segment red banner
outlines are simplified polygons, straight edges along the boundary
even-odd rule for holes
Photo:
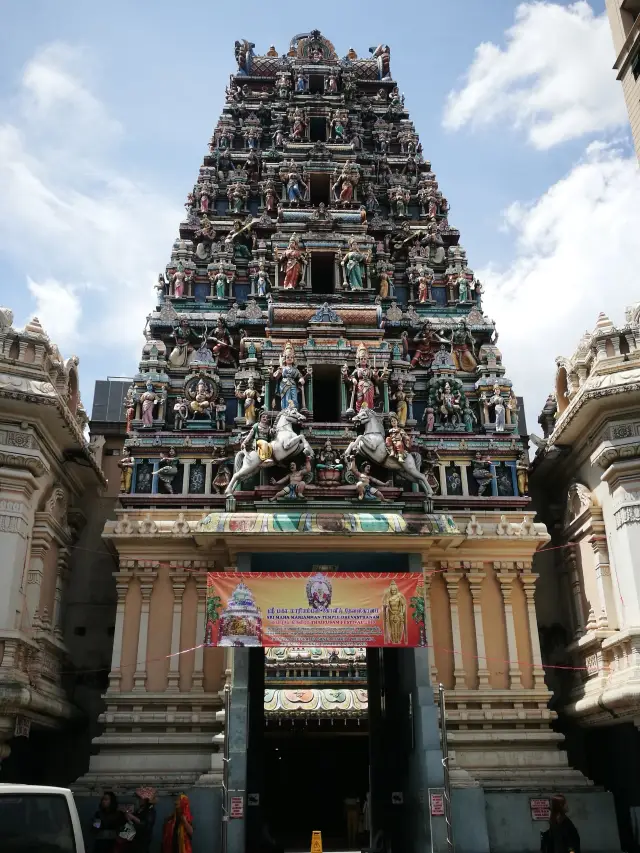
[[[292,573],[244,573],[216,572],[208,574],[207,611],[205,645],[221,646],[368,647],[414,647],[426,645],[424,614],[424,587],[421,573],[358,573],[336,572]]]

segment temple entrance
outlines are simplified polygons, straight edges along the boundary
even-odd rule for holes
[[[270,832],[277,843],[287,851],[309,850],[312,830],[321,830],[324,850],[343,851],[368,847],[368,836],[363,808],[369,785],[369,747],[366,729],[360,733],[349,731],[343,720],[319,724],[310,720],[287,731],[280,728],[272,733],[267,728],[265,747],[265,774],[268,781],[264,794],[264,808]]]

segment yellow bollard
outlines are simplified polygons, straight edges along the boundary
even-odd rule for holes
[[[322,853],[322,840],[321,831],[312,831],[311,849],[311,853]]]

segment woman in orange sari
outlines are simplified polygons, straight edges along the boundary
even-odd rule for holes
[[[188,797],[182,793],[177,799],[174,811],[166,820],[164,825],[161,849],[162,853],[192,853],[192,846],[193,824]]]

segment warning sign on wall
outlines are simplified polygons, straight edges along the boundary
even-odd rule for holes
[[[531,819],[534,821],[549,821],[551,812],[551,803],[549,798],[531,798],[530,801]]]
[[[445,805],[444,794],[440,792],[430,792],[430,809],[432,817],[441,817],[445,816]]]
[[[231,819],[236,819],[244,817],[244,796],[232,796],[230,799],[230,808],[229,815]]]

